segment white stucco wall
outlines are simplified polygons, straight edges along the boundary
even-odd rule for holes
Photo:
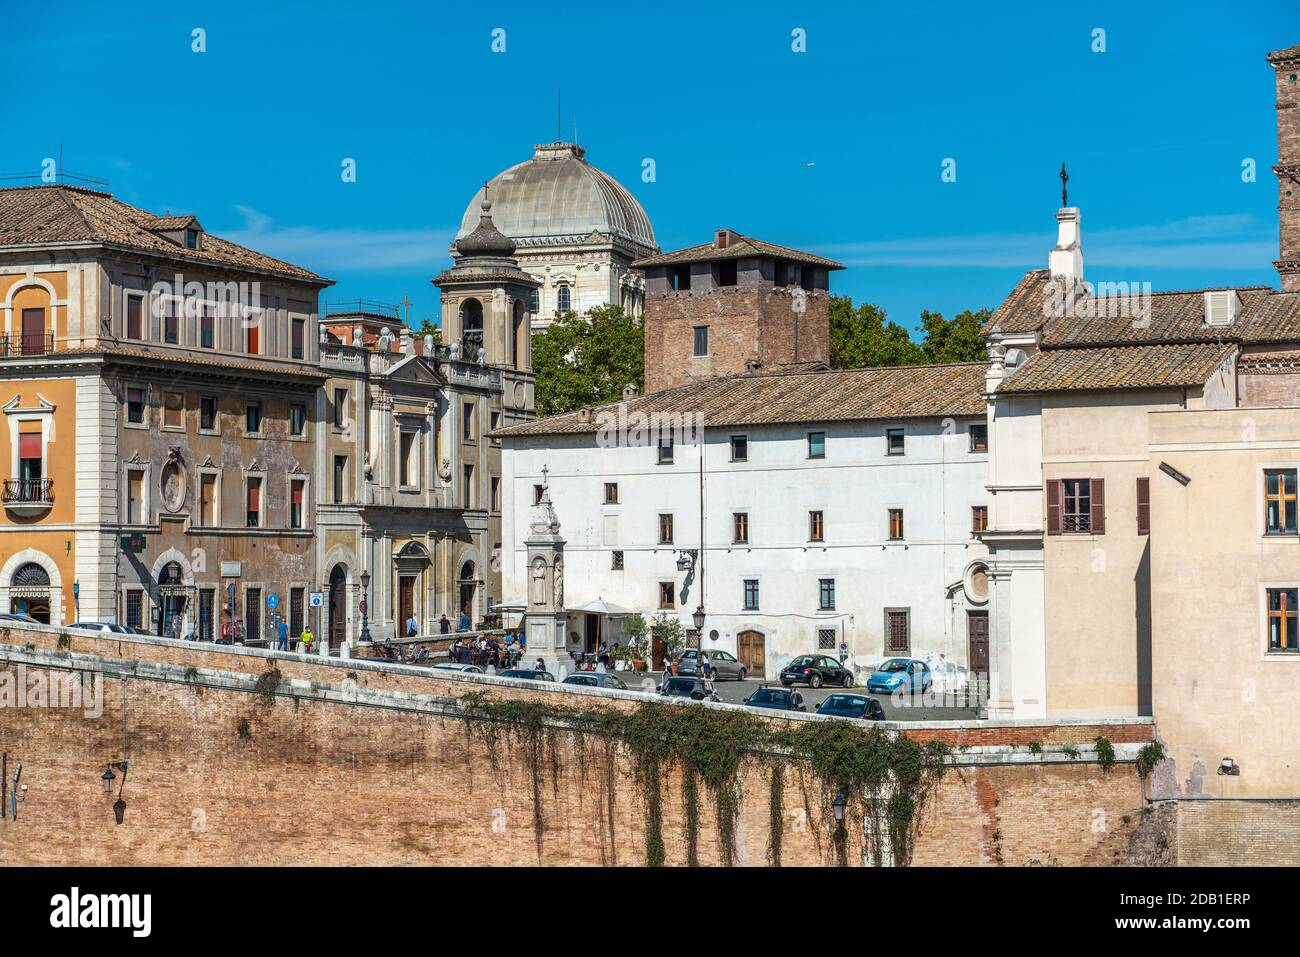
[[[736,653],[736,633],[751,628],[766,634],[768,678],[794,655],[817,650],[817,629],[838,628],[858,666],[873,664],[884,658],[884,609],[910,608],[912,655],[942,652],[963,665],[967,660],[966,609],[985,610],[988,605],[969,603],[961,582],[971,563],[984,560],[986,551],[971,533],[971,506],[991,504],[985,489],[987,454],[971,452],[967,422],[923,421],[709,429],[706,442],[705,633],[720,632],[716,646]],[[676,569],[677,549],[699,547],[699,445],[677,446],[673,465],[657,465],[654,447],[598,448],[594,436],[545,436],[504,441],[503,597],[516,600],[526,595],[524,538],[533,489],[547,466],[550,491],[566,542],[566,604],[571,607],[599,597],[651,617],[658,612],[658,582],[674,581],[679,617],[688,628],[700,586]],[[905,455],[886,455],[885,427],[907,428]],[[836,610],[818,610],[819,582],[823,577],[836,579]],[[806,456],[809,430],[826,431],[826,458],[812,461]],[[888,508],[904,508],[905,540],[888,541]],[[749,513],[749,545],[732,544],[734,512]],[[674,514],[675,545],[658,545],[658,514]],[[743,609],[743,579],[759,579],[759,612]],[[824,512],[825,542],[808,542],[808,511]],[[730,462],[730,435],[749,435],[748,462]],[[605,482],[619,483],[619,505],[603,505]],[[624,570],[611,570],[611,552],[624,552]]]

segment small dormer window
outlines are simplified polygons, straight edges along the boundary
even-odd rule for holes
[[[1207,327],[1224,327],[1231,326],[1240,315],[1242,306],[1241,300],[1236,290],[1228,289],[1224,290],[1207,290],[1204,294],[1204,322]]]
[[[198,249],[199,243],[199,232],[197,229],[189,228],[185,230],[185,247],[191,249]]]

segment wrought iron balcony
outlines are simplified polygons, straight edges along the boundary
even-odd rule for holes
[[[36,356],[42,356],[54,352],[54,337],[52,332],[42,332],[38,333],[28,332],[29,333],[0,334],[0,357],[6,358]]]
[[[50,508],[53,502],[53,480],[45,477],[40,479],[8,479],[4,481],[3,502],[6,509],[22,513],[38,512]]]

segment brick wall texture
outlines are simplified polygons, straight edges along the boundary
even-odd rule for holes
[[[829,333],[828,294],[824,291],[805,291],[796,287],[759,288],[723,287],[704,293],[676,292],[646,299],[645,346],[646,392],[652,392],[685,384],[698,379],[746,372],[747,360],[761,360],[763,371],[773,371],[787,363],[829,362]],[[701,325],[709,326],[709,356],[693,358],[693,327]]]
[[[204,672],[190,683],[137,664],[136,676],[102,675],[104,711],[97,719],[72,709],[0,708],[0,746],[27,786],[16,821],[0,822],[0,859],[17,864],[586,864],[643,864],[646,816],[628,757],[600,740],[560,729],[550,735],[537,778],[521,744],[502,734],[493,755],[465,718],[429,712],[427,697],[392,695],[384,707],[324,699],[305,683],[269,702],[252,688],[264,661],[227,652],[197,655],[204,670],[220,659],[243,659],[245,676]],[[1119,860],[1142,798],[1133,767],[1078,763],[1040,766],[990,765],[949,770],[930,809],[914,855],[917,864],[1103,864]],[[796,765],[785,775],[781,862],[785,865],[831,864],[834,854],[823,791],[807,769]],[[771,778],[769,767],[754,759],[743,767],[737,862],[760,866],[769,860]],[[681,775],[674,771],[663,777],[663,827],[667,864],[687,863]],[[454,681],[356,671],[356,680],[456,696],[466,687]],[[118,826],[100,780],[107,763],[122,759],[125,743],[132,764],[123,788],[124,822]],[[708,792],[701,798],[700,863],[722,861]],[[197,656],[193,650],[146,643],[122,644],[131,656],[115,656],[114,670],[152,654]],[[284,677],[321,677],[325,666],[281,660]],[[72,652],[84,655],[91,644],[117,644],[77,636]],[[860,859],[861,841],[851,844],[850,860]],[[500,687],[500,696],[537,693]]]

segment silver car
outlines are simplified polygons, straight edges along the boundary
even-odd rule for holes
[[[627,685],[619,678],[611,673],[601,672],[581,672],[568,675],[563,679],[562,684],[609,688],[619,690],[627,690]]]
[[[747,676],[747,669],[735,656],[726,651],[718,649],[706,650],[705,654],[715,670],[715,677],[745,680]],[[696,675],[698,650],[694,649],[686,649],[676,660],[677,675]]]

